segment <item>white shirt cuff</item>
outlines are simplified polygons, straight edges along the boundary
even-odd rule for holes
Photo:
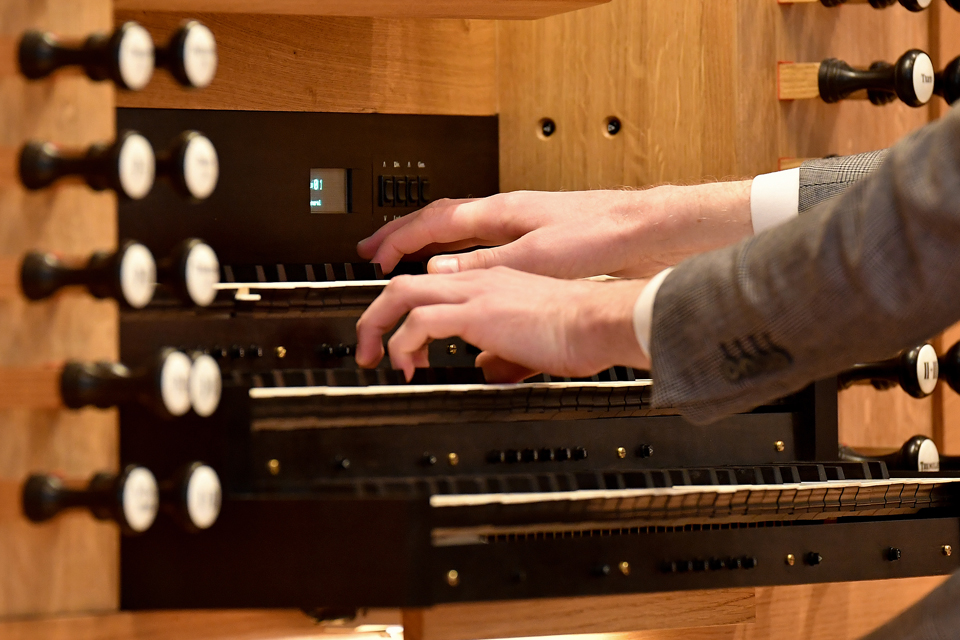
[[[660,272],[651,279],[639,295],[633,310],[633,326],[636,338],[645,354],[650,358],[650,345],[652,337],[652,323],[653,309],[656,295],[661,285],[673,268],[671,267]]]
[[[757,176],[752,183],[750,201],[752,224],[755,235],[793,219],[799,215],[800,168],[786,170]]]

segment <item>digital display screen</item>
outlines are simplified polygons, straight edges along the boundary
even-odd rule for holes
[[[348,213],[348,169],[310,169],[310,213],[343,214]]]

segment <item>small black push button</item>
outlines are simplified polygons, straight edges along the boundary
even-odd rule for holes
[[[902,554],[900,549],[895,547],[889,547],[885,552],[885,556],[888,561],[897,561],[901,559]]]
[[[397,206],[403,206],[407,204],[407,179],[404,177],[396,177],[394,180],[396,188],[395,189],[395,202]]]
[[[742,565],[744,569],[751,569],[755,568],[758,564],[757,558],[748,556],[742,559]]]
[[[587,450],[582,447],[576,447],[573,451],[573,459],[578,461],[587,459],[588,455]]]
[[[822,556],[816,552],[808,552],[805,557],[805,563],[811,566],[816,566],[820,564],[823,560]]]
[[[538,460],[539,454],[537,450],[531,449],[525,449],[521,451],[521,458],[523,462],[533,462]]]
[[[712,558],[709,562],[709,568],[712,570],[721,570],[727,568],[727,560],[720,558]]]
[[[430,193],[430,184],[429,179],[425,177],[421,177],[419,180],[419,202],[422,204],[427,204],[431,202]]]
[[[407,191],[407,196],[406,198],[409,205],[416,205],[419,200],[419,187],[417,177],[408,176],[406,179]]]
[[[611,569],[610,565],[606,564],[602,564],[594,567],[591,572],[594,576],[599,577],[606,577],[611,573]]]
[[[545,462],[549,462],[555,460],[555,455],[552,449],[548,448],[541,448],[538,453],[538,461]]]
[[[379,188],[380,196],[380,205],[385,207],[394,206],[394,178],[389,176],[380,176],[379,180],[380,182]]]

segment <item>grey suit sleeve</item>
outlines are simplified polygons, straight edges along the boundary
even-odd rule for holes
[[[658,406],[675,406],[696,422],[708,422],[796,391],[813,380],[831,375],[858,362],[877,360],[934,335],[960,318],[960,157],[960,110],[958,106],[941,120],[922,129],[894,146],[878,171],[802,216],[727,248],[694,257],[678,265],[663,282],[654,302],[651,353],[654,381],[653,402]]]
[[[863,640],[951,640],[956,638],[960,629],[960,571],[923,599],[883,626],[861,639]]]
[[[799,213],[803,214],[825,201],[840,195],[854,184],[876,171],[887,156],[887,149],[849,156],[826,158],[806,161],[800,165]]]

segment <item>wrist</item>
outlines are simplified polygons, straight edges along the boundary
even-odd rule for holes
[[[649,369],[650,361],[638,342],[634,328],[633,311],[637,299],[647,284],[648,280],[630,280],[618,282],[589,283],[591,291],[588,299],[577,305],[579,334],[572,343],[581,346],[589,352],[582,355],[586,361],[595,362],[599,368],[608,368],[615,365],[628,366],[639,369]]]

